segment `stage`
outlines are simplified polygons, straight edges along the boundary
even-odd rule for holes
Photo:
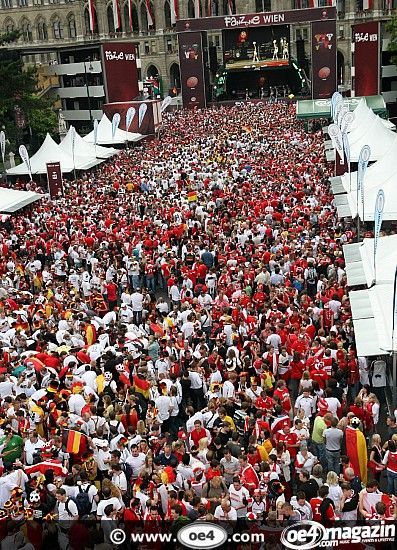
[[[254,69],[259,70],[263,68],[274,68],[285,67],[289,66],[289,59],[281,60],[266,59],[264,60],[253,61],[251,60],[239,60],[231,62],[226,62],[226,67],[227,71],[240,70],[250,70]]]

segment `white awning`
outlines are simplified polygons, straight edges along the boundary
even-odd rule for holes
[[[43,194],[39,194],[31,191],[23,191],[12,189],[0,187],[0,212],[5,213],[11,213],[15,212],[28,205],[34,202],[43,198],[44,196]]]

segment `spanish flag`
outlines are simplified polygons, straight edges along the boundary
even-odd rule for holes
[[[73,454],[78,454],[80,449],[80,445],[82,440],[83,434],[79,432],[73,430],[69,430],[66,447],[66,452]]]
[[[135,387],[135,391],[138,393],[142,394],[145,399],[149,399],[149,394],[150,384],[148,381],[138,377],[139,376],[135,375],[133,377],[133,386]]]
[[[365,485],[367,482],[367,450],[365,437],[360,430],[347,426],[345,434],[346,436],[346,453],[350,460],[350,462],[355,473]]]
[[[195,191],[191,191],[187,193],[188,202],[193,202],[197,201],[197,192]]]

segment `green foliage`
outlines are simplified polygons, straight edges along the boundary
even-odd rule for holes
[[[52,104],[48,99],[37,97],[38,86],[37,71],[35,67],[24,67],[20,58],[9,48],[0,50],[0,128],[4,129],[8,140],[10,150],[15,150],[19,144],[24,143],[33,145],[34,150],[47,133],[54,133],[57,126],[57,116],[52,110]],[[0,45],[12,44],[19,36],[19,31],[14,31],[5,35],[0,35]],[[17,119],[24,124],[20,128],[17,123]]]
[[[390,20],[386,25],[386,29],[390,36],[390,41],[388,47],[388,49],[392,54],[391,60],[393,64],[397,65],[397,15],[395,12]]]

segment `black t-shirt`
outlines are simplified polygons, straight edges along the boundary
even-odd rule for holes
[[[316,498],[318,493],[319,486],[317,482],[313,479],[306,480],[308,481],[298,483],[298,491],[303,491],[305,494],[307,502],[308,500],[309,502],[312,498]]]

